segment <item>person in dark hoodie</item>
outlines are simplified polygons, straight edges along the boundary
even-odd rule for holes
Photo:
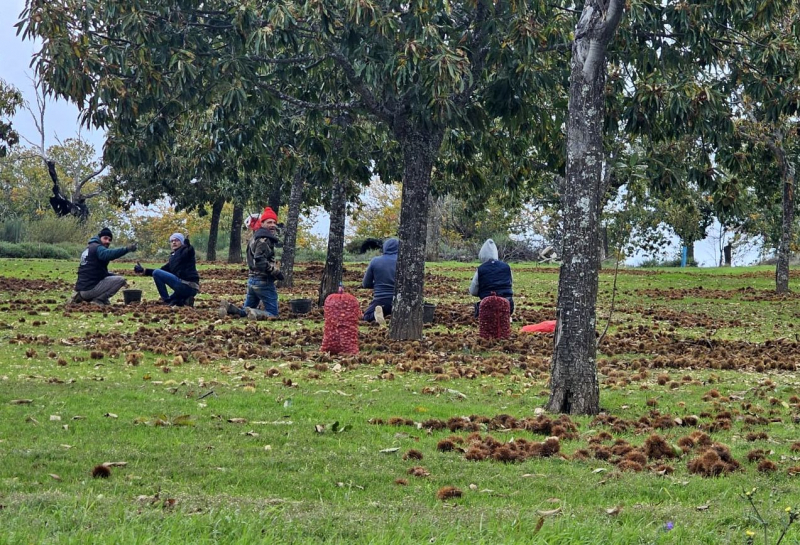
[[[512,273],[509,265],[499,260],[497,247],[493,239],[486,239],[479,252],[479,258],[482,264],[478,268],[472,280],[469,290],[470,294],[478,297],[482,300],[494,293],[498,296],[506,298],[510,304],[510,312],[513,313],[514,307],[512,286],[513,282]],[[475,303],[475,317],[479,314],[479,303]]]
[[[398,238],[389,238],[383,244],[383,254],[372,259],[365,273],[362,283],[363,288],[374,289],[373,299],[363,315],[363,321],[376,321],[381,325],[385,325],[385,316],[392,314],[392,304],[395,288],[396,271],[399,243]]]
[[[159,269],[145,269],[138,262],[133,270],[138,274],[142,274],[146,276],[152,276],[161,299],[160,303],[171,306],[194,306],[194,298],[199,291],[199,283],[200,279],[196,266],[195,250],[188,239],[181,233],[174,233],[168,238],[172,250],[167,263]],[[167,287],[173,290],[172,294],[168,294]]]
[[[110,305],[109,298],[116,294],[126,283],[126,279],[121,276],[111,274],[108,270],[108,263],[125,255],[130,252],[136,251],[137,247],[136,243],[132,243],[123,248],[109,249],[114,236],[109,228],[103,228],[97,235],[89,240],[88,245],[81,256],[75,290],[68,301],[68,305],[86,301],[101,306]]]
[[[226,301],[222,301],[219,310],[220,317],[231,315],[255,319],[278,316],[278,297],[275,285],[275,280],[283,280],[284,276],[277,266],[275,260],[275,246],[279,241],[277,234],[277,215],[270,207],[266,207],[257,221],[251,221],[249,226],[254,232],[247,245],[247,261],[250,273],[249,274],[246,297],[242,309]],[[259,302],[264,304],[264,311],[258,309]]]

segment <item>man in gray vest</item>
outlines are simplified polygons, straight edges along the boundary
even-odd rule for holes
[[[110,305],[109,298],[118,292],[126,283],[126,279],[121,276],[111,274],[108,270],[108,263],[125,255],[130,252],[136,251],[137,246],[134,242],[125,247],[116,249],[108,249],[114,236],[109,228],[104,228],[95,236],[90,239],[87,247],[81,255],[81,259],[75,289],[67,305],[85,301],[102,306]]]

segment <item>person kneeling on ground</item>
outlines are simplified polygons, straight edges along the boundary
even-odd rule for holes
[[[258,221],[252,222],[248,227],[255,231],[247,245],[247,262],[250,271],[248,281],[246,297],[242,309],[226,301],[222,301],[219,310],[220,317],[231,315],[255,319],[278,316],[278,297],[275,285],[275,280],[284,280],[284,275],[276,266],[274,249],[279,240],[276,234],[277,228],[277,215],[270,207],[266,207]],[[265,306],[263,311],[257,308],[260,302]]]
[[[138,262],[134,268],[134,272],[152,277],[161,298],[160,303],[172,306],[194,306],[194,299],[199,291],[199,283],[200,279],[196,266],[195,248],[190,244],[190,240],[180,233],[174,233],[168,238],[172,250],[167,263],[159,269],[144,269]],[[168,293],[167,286],[173,290],[172,294]]]
[[[89,240],[88,245],[81,256],[75,289],[67,304],[74,304],[84,301],[103,306],[110,304],[109,298],[116,294],[120,289],[126,285],[126,278],[108,272],[108,263],[125,255],[130,252],[136,251],[137,247],[136,243],[132,243],[124,247],[116,249],[108,249],[114,237],[109,228],[102,228],[98,235]]]
[[[385,326],[385,317],[392,314],[392,302],[394,293],[399,242],[397,238],[389,238],[383,244],[383,255],[373,258],[366,271],[362,283],[362,287],[374,289],[373,299],[361,318],[365,321],[373,321]]]
[[[514,307],[512,284],[513,284],[512,273],[509,265],[499,260],[498,252],[495,242],[491,239],[487,239],[479,251],[479,258],[482,264],[478,268],[472,280],[469,290],[470,294],[478,297],[482,300],[494,292],[497,296],[506,298],[510,304],[510,312],[513,313]],[[479,315],[479,303],[475,303],[475,317]]]

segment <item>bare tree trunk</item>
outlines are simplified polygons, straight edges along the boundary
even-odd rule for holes
[[[347,191],[347,181],[337,175],[332,189],[329,212],[330,222],[326,261],[319,289],[318,305],[322,306],[328,295],[337,292],[343,276],[343,260]]]
[[[598,226],[604,188],[603,177],[603,140],[604,94],[606,67],[605,54],[609,42],[616,31],[623,9],[622,0],[586,0],[576,31],[572,49],[567,131],[567,161],[565,190],[563,196],[563,211],[564,231],[558,293],[557,318],[550,383],[551,391],[547,409],[553,412],[575,414],[597,414],[599,410],[599,388],[596,370],[596,302],[598,287],[599,253]]]
[[[299,223],[300,208],[302,203],[304,182],[305,178],[302,168],[298,168],[295,172],[292,184],[285,227],[285,237],[281,262],[281,271],[284,276],[284,280],[279,283],[280,287],[293,287],[293,270],[296,252],[297,230]]]
[[[277,214],[281,205],[281,185],[280,181],[276,180],[273,187],[271,189],[270,194],[268,200],[268,206],[272,208]]]
[[[439,242],[441,235],[442,209],[442,201],[441,197],[434,197],[429,194],[428,201],[428,220],[426,246],[426,261],[431,262],[435,262],[439,261]]]
[[[403,164],[404,168],[399,237],[400,241],[390,334],[390,338],[396,340],[419,340],[422,336],[422,325],[424,274],[427,227],[427,208],[431,174],[433,165],[442,141],[443,133],[441,129],[422,129],[406,125],[394,129],[404,151]]]
[[[242,230],[244,210],[244,206],[239,203],[234,203],[233,215],[231,225],[231,232],[228,259],[228,263],[242,263],[242,253],[241,249],[242,241]]]
[[[210,219],[209,235],[207,247],[207,260],[212,261],[216,261],[216,250],[218,238],[221,213],[225,203],[225,198],[220,198],[213,202],[211,218]]]
[[[782,223],[781,238],[777,252],[776,277],[776,293],[786,293],[790,291],[789,285],[790,271],[789,263],[791,255],[791,242],[793,238],[794,204],[794,194],[793,190],[796,175],[794,166],[785,156],[785,151],[781,148],[779,157],[782,179]]]

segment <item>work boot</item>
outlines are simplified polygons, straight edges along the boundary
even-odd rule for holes
[[[194,296],[191,296],[187,298],[184,303],[183,306],[194,307],[195,303],[195,299]]]
[[[386,325],[386,321],[384,316],[383,309],[381,305],[377,305],[374,311],[375,320],[380,326],[384,326]]]
[[[98,306],[109,306],[110,302],[108,298],[98,298],[93,300],[92,299],[91,303]]]
[[[68,306],[76,304],[83,302],[83,300],[81,296],[79,291],[73,291],[71,295],[66,304]]]
[[[229,302],[222,300],[218,309],[218,314],[220,318],[224,318],[228,315],[233,315],[240,316],[239,308]]]

